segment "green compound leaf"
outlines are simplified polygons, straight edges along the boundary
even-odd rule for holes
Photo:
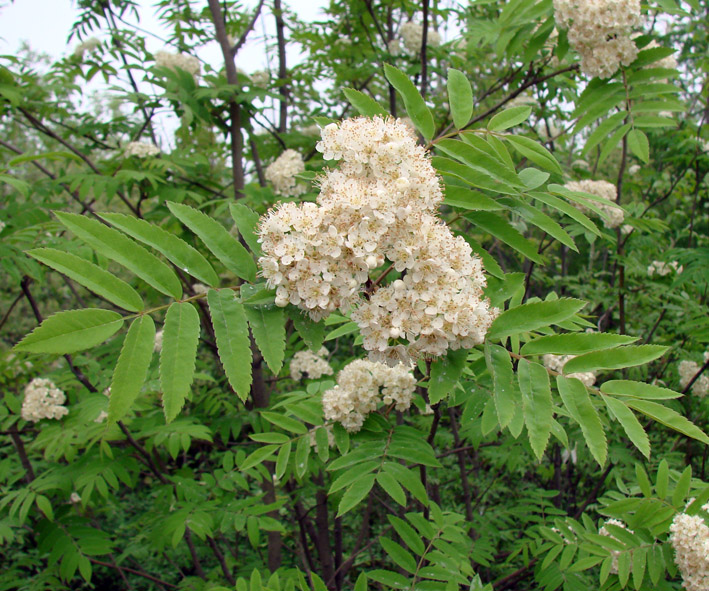
[[[124,341],[116,367],[114,371],[111,386],[111,393],[109,401],[108,422],[113,423],[120,420],[124,417],[139,394],[145,380],[152,356],[155,338],[155,326],[151,316],[143,315],[138,317],[133,321]]]
[[[282,366],[285,353],[285,317],[284,310],[274,305],[261,305],[257,306],[244,306],[244,311],[256,343],[271,371],[277,376]]]
[[[487,126],[488,130],[495,131],[501,131],[515,126],[527,120],[531,112],[531,107],[527,106],[520,106],[518,107],[511,107],[493,116],[490,120]]]
[[[170,202],[166,203],[170,210],[180,221],[197,235],[207,247],[222,263],[226,268],[237,276],[249,282],[255,281],[256,275],[256,265],[251,254],[220,224],[202,212],[186,205]]]
[[[620,423],[628,437],[648,460],[650,456],[650,444],[649,439],[643,427],[633,413],[623,401],[607,396],[601,395],[610,412]]]
[[[168,423],[172,421],[179,413],[182,408],[194,378],[195,363],[200,330],[200,320],[198,312],[190,302],[175,302],[169,307],[165,320],[159,370],[165,416]]]
[[[569,333],[567,334],[553,335],[541,337],[528,342],[522,347],[520,354],[525,355],[554,354],[565,355],[569,354],[578,355],[597,350],[608,349],[629,344],[637,340],[637,337],[604,333]]]
[[[125,267],[154,288],[164,294],[175,299],[180,299],[182,295],[182,288],[179,280],[175,273],[163,262],[147,250],[116,230],[108,227],[98,221],[76,214],[56,212],[60,222],[80,239],[90,245],[95,251]]]
[[[530,444],[537,459],[541,461],[550,436],[553,416],[551,388],[547,371],[544,367],[536,363],[531,363],[523,359],[519,361],[518,372],[518,379],[521,392],[524,414],[524,420],[527,428]]]
[[[451,393],[459,379],[465,367],[468,351],[459,349],[454,351],[450,350],[445,357],[435,360],[432,364],[430,377],[428,385],[429,400],[430,404],[435,404],[441,401]]]
[[[508,310],[503,313],[494,320],[487,334],[488,339],[503,339],[509,336],[538,329],[544,327],[562,322],[573,316],[585,306],[586,302],[572,298],[563,298],[556,300],[524,304]]]
[[[473,111],[473,92],[469,81],[463,72],[455,69],[448,69],[447,87],[449,99],[449,103],[455,127],[460,130],[465,127],[471,119]]]
[[[185,272],[210,286],[216,286],[219,282],[219,278],[210,264],[198,251],[178,237],[162,228],[143,220],[126,215],[114,213],[102,213],[101,217],[117,228],[134,238],[158,251],[180,269]]]
[[[593,456],[602,467],[605,463],[607,458],[607,442],[604,430],[598,413],[590,398],[586,388],[578,379],[557,376],[557,385],[559,393],[565,406],[574,420],[580,425],[584,438]]]
[[[624,403],[629,407],[638,411],[652,419],[662,424],[688,436],[709,445],[709,438],[702,430],[687,419],[675,411],[658,403],[645,400],[629,399]]]
[[[433,137],[435,133],[435,125],[432,113],[427,107],[423,98],[407,75],[400,70],[388,64],[384,64],[384,69],[386,78],[399,93],[402,97],[406,111],[416,127],[421,133],[425,139],[430,141]]]
[[[40,248],[25,252],[30,256],[72,279],[97,295],[126,310],[134,312],[141,310],[144,306],[142,298],[130,285],[104,269],[87,260],[69,253],[49,248]]]
[[[387,111],[375,100],[369,96],[355,89],[346,88],[342,90],[347,99],[355,108],[360,114],[366,117],[373,117],[377,115],[386,116],[388,115]]]
[[[505,427],[513,420],[516,407],[520,401],[519,392],[515,384],[513,368],[508,351],[501,346],[485,343],[485,356],[488,369],[493,378],[495,407],[501,429]]]
[[[207,297],[210,314],[215,334],[219,356],[230,384],[241,400],[244,401],[249,397],[252,380],[252,356],[247,321],[243,305],[236,300],[233,290],[223,290],[209,290]]]
[[[68,354],[87,349],[99,344],[106,340],[120,329],[123,323],[121,315],[113,311],[98,309],[84,309],[59,312],[46,319],[28,335],[13,348],[17,351],[25,351],[35,353],[60,354]]]
[[[611,350],[591,352],[572,359],[564,365],[564,374],[592,371],[603,369],[620,369],[645,364],[661,356],[667,351],[668,347],[656,345],[644,345],[634,346],[630,345],[616,348]]]

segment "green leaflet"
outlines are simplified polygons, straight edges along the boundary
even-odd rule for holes
[[[376,101],[369,96],[355,89],[346,88],[342,90],[347,99],[361,115],[368,117],[372,117],[377,115],[386,116],[388,115],[387,111]]]
[[[649,439],[643,427],[633,413],[624,402],[608,396],[601,395],[611,414],[618,420],[631,441],[645,457],[649,459],[650,453],[650,444]]]
[[[487,338],[494,340],[498,339],[502,340],[509,336],[538,329],[544,327],[562,322],[572,317],[585,306],[586,302],[572,298],[560,298],[562,299],[524,304],[508,310],[503,313],[494,320],[487,334]]]
[[[355,507],[368,495],[374,484],[375,480],[375,475],[371,474],[366,474],[361,478],[352,483],[347,489],[343,495],[338,506],[337,516],[340,517]]]
[[[417,563],[414,557],[400,545],[386,537],[383,536],[379,538],[382,547],[395,564],[404,570],[413,573],[417,572]]]
[[[322,347],[325,336],[325,325],[323,321],[315,322],[305,313],[294,306],[288,306],[285,310],[288,315],[293,322],[295,329],[311,351],[316,352]]]
[[[488,123],[487,128],[492,131],[501,131],[515,126],[527,120],[531,112],[531,107],[527,106],[510,107],[502,111],[493,116]]]
[[[546,204],[555,209],[563,213],[581,225],[586,229],[597,236],[601,236],[601,233],[593,222],[584,214],[574,207],[557,197],[548,193],[534,192],[528,194],[536,200]]]
[[[590,398],[586,388],[580,381],[574,378],[566,378],[562,376],[557,376],[557,385],[559,393],[565,406],[574,420],[580,425],[585,440],[593,456],[602,467],[605,463],[607,458],[607,443],[605,433],[598,413]]]
[[[46,319],[13,348],[17,351],[25,351],[34,353],[67,354],[90,348],[101,343],[117,332],[123,324],[123,318],[116,312],[108,310],[90,308],[81,310],[74,310],[59,312]]]
[[[252,371],[251,367],[252,355],[246,317],[243,305],[236,300],[234,292],[227,289],[222,290],[209,290],[207,297],[209,308],[216,339],[219,356],[230,384],[241,400],[245,401],[249,396],[252,382]]]
[[[612,395],[654,400],[679,398],[683,395],[667,388],[649,384],[627,380],[611,380],[603,383],[600,387],[601,392]]]
[[[522,396],[524,415],[524,421],[527,427],[530,444],[537,459],[541,461],[550,436],[553,416],[551,391],[548,373],[544,367],[536,363],[531,363],[523,359],[518,364],[518,380]]]
[[[284,310],[274,305],[261,305],[257,306],[244,306],[244,311],[256,343],[271,371],[277,376],[282,366],[285,353],[285,317]]]
[[[219,284],[219,278],[210,264],[198,251],[178,237],[160,227],[143,220],[126,215],[114,213],[102,213],[101,217],[117,228],[134,238],[158,251],[180,269],[185,272],[210,286],[215,286]]]
[[[503,347],[485,342],[485,356],[488,369],[493,378],[494,392],[494,400],[500,427],[504,428],[513,420],[515,409],[520,400],[519,392],[515,383],[513,369],[509,354]]]
[[[449,350],[446,356],[435,360],[432,364],[430,376],[428,383],[429,400],[430,404],[435,404],[439,402],[449,395],[453,390],[465,367],[468,350]]]
[[[202,212],[186,205],[168,202],[167,205],[171,212],[185,225],[196,234],[213,254],[223,263],[226,268],[239,277],[250,282],[256,281],[256,265],[251,254],[220,224]]]
[[[431,112],[426,105],[424,99],[406,74],[400,70],[388,64],[384,64],[385,75],[387,79],[402,97],[406,111],[416,127],[421,133],[425,139],[430,141],[433,137],[435,133],[435,123]]]
[[[535,225],[577,253],[578,249],[573,240],[565,230],[554,220],[540,210],[519,199],[512,197],[500,199],[500,203],[510,207],[510,209],[531,223]]]
[[[113,374],[111,385],[111,395],[109,400],[108,423],[115,423],[124,417],[139,394],[145,380],[152,356],[155,338],[155,326],[151,317],[147,315],[141,315],[133,321],[125,338],[118,361]]]
[[[523,355],[536,355],[549,353],[563,355],[571,354],[578,355],[602,349],[608,349],[629,344],[637,340],[637,337],[604,333],[567,333],[565,334],[544,336],[528,342],[523,346],[520,352]]]
[[[394,476],[387,472],[379,472],[376,476],[376,481],[385,492],[397,503],[403,507],[406,506],[406,494],[401,486]]]
[[[493,236],[536,263],[543,264],[545,259],[538,252],[534,244],[525,238],[512,226],[503,218],[495,213],[487,211],[476,211],[465,214],[465,217],[471,221],[483,231]]]
[[[628,134],[627,139],[629,148],[643,163],[647,164],[649,161],[649,142],[645,133],[638,129],[632,129]]]
[[[647,400],[629,399],[624,402],[629,407],[638,411],[660,423],[677,431],[706,444],[709,444],[709,438],[702,430],[687,419],[675,411],[658,403],[652,402]]]
[[[450,107],[455,127],[460,130],[465,127],[471,119],[473,111],[473,95],[472,88],[469,81],[463,72],[455,69],[448,69],[447,87]]]
[[[474,187],[484,189],[492,192],[513,195],[519,194],[519,190],[505,183],[501,183],[494,179],[486,170],[481,167],[475,168],[449,158],[441,156],[433,156],[432,163],[435,169],[443,175],[447,183],[449,183],[449,177],[462,181]]]
[[[260,217],[257,213],[250,209],[242,203],[230,203],[229,208],[231,215],[235,222],[238,230],[244,240],[252,251],[257,256],[261,256],[262,252],[260,243],[258,241],[257,230]]]
[[[563,175],[563,171],[554,156],[544,147],[537,142],[529,138],[523,136],[507,135],[503,138],[510,142],[513,146],[520,154],[541,167],[551,172]]]
[[[445,197],[443,204],[461,208],[468,210],[486,210],[491,211],[504,209],[504,207],[482,193],[465,188],[452,185],[447,185],[445,191]]]
[[[524,189],[524,185],[513,169],[509,170],[503,162],[471,143],[452,139],[443,139],[436,144],[438,149],[476,171],[489,177],[514,191],[519,188]]]
[[[39,248],[25,252],[34,258],[57,271],[66,275],[99,296],[128,311],[136,312],[142,309],[144,305],[142,298],[131,286],[111,273],[99,267],[90,261],[66,252],[50,248]]]
[[[182,288],[178,277],[168,266],[147,250],[116,230],[108,227],[98,221],[76,214],[56,212],[59,221],[80,239],[88,244],[97,252],[123,266],[145,281],[154,288],[164,294],[175,299],[180,299],[182,295]]]
[[[599,370],[600,369],[618,369],[645,364],[661,356],[667,351],[668,347],[656,345],[628,345],[605,351],[597,351],[578,356],[565,364],[564,369],[565,374]]]
[[[163,344],[160,355],[160,365],[159,370],[164,412],[168,424],[179,414],[194,378],[195,363],[200,330],[200,320],[198,312],[190,302],[175,302],[169,308],[165,318]]]

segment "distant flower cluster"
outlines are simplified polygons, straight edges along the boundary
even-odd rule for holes
[[[672,261],[668,263],[660,261],[652,261],[646,270],[649,277],[656,275],[663,277],[672,273],[681,274],[683,271],[683,267],[676,261]]]
[[[706,591],[709,587],[709,529],[701,515],[688,515],[684,513],[678,513],[674,518],[670,527],[670,540],[675,552],[675,561],[683,578],[683,587],[688,591]],[[709,502],[701,507],[705,511],[709,511]],[[694,501],[690,498],[690,504]]]
[[[163,344],[163,330],[158,330],[155,335],[154,346],[154,352],[161,352]]]
[[[58,388],[50,379],[35,378],[25,387],[24,394],[24,398],[21,410],[21,415],[24,420],[28,421],[37,422],[43,419],[58,419],[67,414],[69,410],[63,406],[66,399],[64,392]]]
[[[678,367],[679,379],[681,388],[685,388],[702,367],[698,363],[688,360],[684,360],[679,363]],[[691,390],[692,393],[700,397],[705,397],[709,392],[709,375],[705,372],[693,383]]]
[[[258,88],[267,88],[269,84],[270,80],[270,76],[268,72],[264,70],[258,70],[260,71],[255,71],[248,75],[251,80],[252,85]]]
[[[469,348],[480,343],[497,312],[482,295],[486,284],[482,264],[462,237],[456,237],[434,213],[443,196],[438,175],[408,127],[396,120],[354,118],[324,127],[318,149],[326,160],[341,160],[340,169],[329,171],[320,181],[321,189],[317,203],[285,204],[266,213],[259,229],[264,256],[258,261],[270,287],[276,288],[276,305],[298,305],[317,321],[338,308],[344,312],[356,306],[350,318],[359,324],[370,358],[391,362],[444,354],[447,349]],[[402,277],[384,285],[367,287],[370,272],[384,265],[387,260]],[[408,347],[398,342],[399,338],[408,340]],[[359,295],[369,289],[368,298]]]
[[[565,364],[572,359],[576,357],[575,355],[563,355],[545,354],[543,357],[543,363],[546,368],[561,374]],[[591,371],[588,372],[582,372],[567,374],[566,377],[579,379],[585,386],[590,387],[596,382],[596,374]]]
[[[627,528],[627,526],[622,522],[616,519],[609,519],[604,524],[599,531],[600,535],[609,537],[613,539],[617,539],[607,530],[606,525],[614,525],[628,531],[632,534],[634,531]],[[620,550],[611,550],[612,562],[610,570],[611,574],[618,574],[618,558],[621,552]]]
[[[145,158],[155,156],[161,153],[158,147],[151,143],[137,141],[135,142],[131,142],[126,145],[125,152],[126,156],[135,156],[139,158]]]
[[[99,47],[101,42],[98,38],[94,37],[90,37],[78,45],[75,49],[73,53],[74,57],[81,59],[86,52],[93,52]]]
[[[292,379],[297,381],[301,379],[305,373],[309,379],[317,379],[325,375],[332,375],[334,371],[326,359],[329,350],[322,346],[316,354],[309,350],[299,351],[295,353],[290,364],[290,374]]]
[[[631,37],[632,28],[641,24],[640,0],[554,0],[555,17],[558,24],[568,28],[568,41],[581,56],[581,71],[591,77],[608,78],[614,74],[621,64],[627,66],[635,60],[638,50]]]
[[[594,201],[594,205],[605,214],[603,221],[605,227],[612,229],[621,226],[624,220],[624,210],[615,204],[617,197],[616,186],[606,181],[583,180],[569,182],[565,186],[569,191],[585,192],[604,200],[600,202]],[[591,212],[590,208],[575,202],[572,204],[583,213],[588,214]]]
[[[359,431],[367,415],[376,410],[379,403],[394,404],[397,411],[405,411],[410,407],[416,384],[416,380],[410,370],[402,363],[393,367],[367,360],[355,360],[346,366],[337,376],[337,385],[323,394],[322,402],[325,419],[340,422],[344,428],[351,432]]]
[[[301,195],[307,191],[307,186],[303,183],[299,183],[295,175],[302,173],[305,169],[303,158],[297,151],[291,149],[287,149],[272,163],[265,169],[265,176],[266,180],[272,183],[276,194],[291,197]]]
[[[201,72],[201,65],[199,61],[196,57],[186,54],[169,52],[164,50],[156,52],[155,57],[156,65],[173,70],[180,69],[189,73],[195,78],[199,76]]]
[[[412,21],[410,21],[401,26],[401,35],[405,49],[412,54],[418,54],[421,50],[423,39],[423,25]],[[427,45],[433,47],[439,46],[441,42],[441,35],[433,29],[429,29],[427,33]],[[396,53],[391,51],[392,49],[390,46],[390,53]]]

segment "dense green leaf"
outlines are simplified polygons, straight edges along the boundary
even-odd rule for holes
[[[69,253],[49,248],[40,248],[25,252],[29,255],[52,268],[67,276],[99,296],[126,310],[136,312],[142,309],[144,305],[141,297],[131,286],[111,273],[84,259]]]
[[[610,350],[590,352],[572,359],[564,365],[564,374],[592,371],[603,369],[618,369],[635,366],[647,363],[661,356],[667,351],[668,347],[656,345],[631,345],[614,348]]]
[[[380,115],[385,116],[389,114],[386,111],[379,103],[369,96],[355,89],[346,88],[342,90],[347,99],[361,115],[368,117],[372,117],[376,115]]]
[[[252,357],[246,316],[242,304],[236,300],[233,290],[208,290],[208,303],[216,340],[219,357],[229,382],[243,402],[248,398],[252,381],[251,363]]]
[[[159,227],[144,220],[121,214],[113,213],[102,213],[101,217],[117,228],[136,239],[158,251],[180,269],[185,272],[210,286],[218,286],[219,278],[207,260],[194,248],[173,234]]]
[[[527,428],[530,444],[537,459],[541,461],[550,436],[553,415],[552,406],[552,397],[548,373],[544,367],[536,363],[531,363],[523,359],[519,361],[518,372],[518,379],[522,397],[525,424]]]
[[[202,212],[186,205],[168,202],[168,208],[178,219],[198,236],[207,247],[222,263],[230,271],[239,277],[247,281],[253,282],[256,277],[256,265],[251,254],[220,224]]]
[[[388,64],[384,64],[384,69],[386,78],[398,92],[403,99],[406,111],[416,127],[421,133],[426,140],[431,140],[435,132],[435,124],[431,112],[426,105],[424,100],[414,85],[406,74],[400,70]]]
[[[155,326],[151,317],[147,315],[141,315],[133,321],[124,341],[113,375],[111,385],[108,414],[108,421],[112,423],[121,420],[127,413],[140,392],[146,378],[153,352],[155,337]]]
[[[463,72],[450,68],[447,73],[447,87],[450,106],[454,124],[456,128],[461,129],[465,127],[471,119],[473,111],[473,95],[472,88],[469,81]]]
[[[86,309],[59,312],[46,319],[13,348],[17,351],[25,351],[35,353],[66,354],[90,348],[101,343],[117,332],[123,324],[123,318],[116,312],[108,310],[90,308]]]
[[[557,324],[572,317],[587,304],[583,301],[571,298],[562,298],[557,300],[524,304],[505,311],[494,320],[487,334],[487,339],[502,340],[511,335],[534,330],[554,324]]]
[[[274,374],[278,374],[282,366],[285,353],[285,315],[283,309],[273,305],[267,306],[261,305],[259,306],[244,306],[244,311],[256,343],[270,369]]]
[[[99,253],[125,267],[159,291],[175,299],[180,299],[182,295],[182,289],[179,279],[170,268],[147,250],[116,230],[108,227],[98,221],[76,214],[60,212],[55,212],[60,222],[80,239],[88,244]]]
[[[194,376],[195,365],[200,329],[200,320],[198,312],[190,302],[175,302],[169,307],[165,320],[159,370],[164,412],[167,422],[171,422],[179,413],[190,390]]]
[[[576,422],[580,425],[585,440],[593,456],[602,467],[605,463],[607,458],[607,445],[606,436],[599,415],[590,398],[586,388],[580,381],[574,378],[566,378],[562,376],[557,376],[557,387],[565,406]]]

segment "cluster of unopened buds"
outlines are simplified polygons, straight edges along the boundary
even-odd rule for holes
[[[462,237],[456,237],[435,213],[443,197],[439,177],[409,127],[398,120],[377,118],[354,118],[324,127],[318,149],[326,160],[340,161],[339,169],[329,171],[321,179],[317,203],[286,203],[268,212],[261,220],[259,231],[264,256],[258,260],[269,287],[276,289],[276,305],[284,306],[289,303],[304,309],[316,321],[338,309],[358,323],[371,358],[390,363],[443,354],[449,349],[468,348],[481,343],[497,312],[482,295],[486,283],[481,262]],[[391,272],[394,276],[387,284],[383,281]]]

